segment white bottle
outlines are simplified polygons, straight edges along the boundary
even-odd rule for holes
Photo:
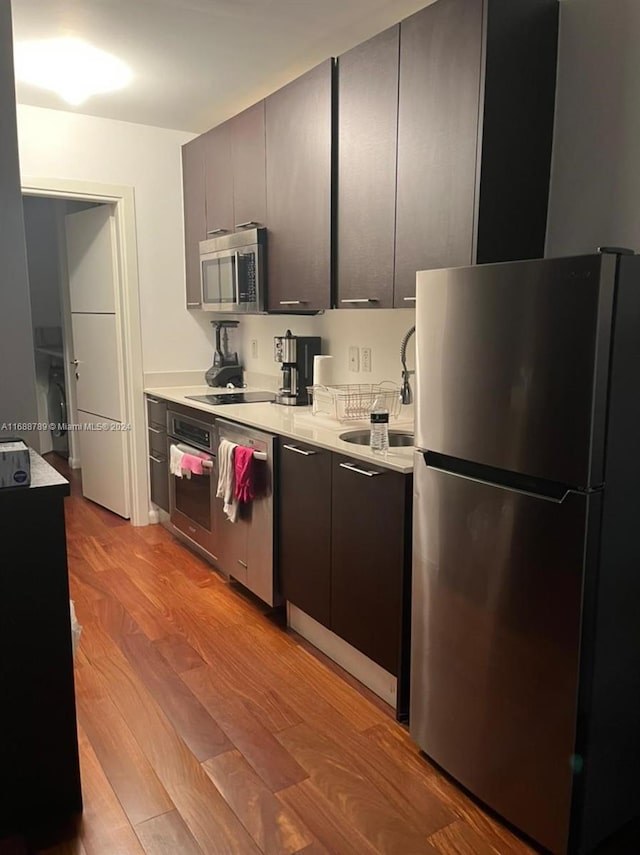
[[[370,449],[375,452],[386,454],[389,447],[389,436],[388,432],[389,412],[384,403],[380,398],[376,398],[372,406],[370,413]]]

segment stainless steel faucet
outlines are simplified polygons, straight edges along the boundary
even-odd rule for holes
[[[401,401],[403,405],[412,403],[413,396],[409,380],[410,375],[415,373],[415,371],[408,371],[406,364],[406,350],[408,342],[415,332],[415,325],[408,330],[402,341],[400,353],[402,368],[402,376]]]

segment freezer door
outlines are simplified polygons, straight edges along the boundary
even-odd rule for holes
[[[576,486],[594,486],[603,482],[603,442],[616,255],[597,255],[549,260],[540,260],[418,272],[417,277],[417,343],[416,446],[455,457]]]
[[[417,451],[414,481],[414,517],[410,726],[411,735],[424,752],[490,807],[552,852],[564,853],[568,834],[576,718],[581,599],[586,530],[590,516],[599,515],[600,494],[569,494],[560,502],[476,481],[428,467]]]

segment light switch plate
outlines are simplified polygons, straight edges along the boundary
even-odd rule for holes
[[[253,359],[257,359],[258,357],[258,343],[257,339],[253,339],[252,341],[251,339],[251,358]]]
[[[359,372],[360,368],[359,363],[359,348],[355,346],[349,346],[349,360],[348,364],[350,372]]]
[[[361,352],[362,361],[361,368],[362,372],[371,372],[371,348],[367,347],[362,347]]]

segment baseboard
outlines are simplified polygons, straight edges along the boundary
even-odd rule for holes
[[[69,467],[72,469],[80,469],[81,467],[81,463],[80,458],[69,457],[68,460]]]
[[[154,508],[150,508],[148,513],[149,523],[150,525],[154,525],[160,523],[160,515],[158,509]]]
[[[287,603],[287,624],[302,636],[371,690],[383,700],[395,709],[397,704],[397,679],[387,671],[335,634],[323,626],[291,603]]]

